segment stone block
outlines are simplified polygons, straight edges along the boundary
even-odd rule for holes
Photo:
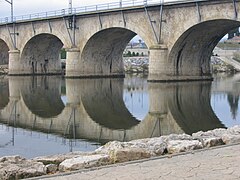
[[[104,154],[95,154],[97,155],[82,156],[76,157],[69,159],[67,159],[60,164],[59,167],[59,171],[70,171],[82,169],[86,168],[97,167],[103,165],[105,165],[109,163],[109,156]]]

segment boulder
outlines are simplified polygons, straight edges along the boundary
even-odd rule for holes
[[[151,156],[157,156],[162,155],[166,152],[167,146],[167,145],[166,141],[164,137],[157,137],[153,138],[143,139],[132,141],[131,142],[135,144],[133,147],[138,147],[142,148],[147,152],[151,154]]]
[[[236,135],[240,135],[240,126],[237,125],[237,126],[232,127],[227,129],[226,132],[227,130],[227,134]]]
[[[125,162],[129,161],[142,159],[151,157],[151,154],[145,150],[141,148],[124,148],[120,149],[116,149],[109,152],[110,158],[110,162],[113,163],[118,163]]]
[[[97,154],[93,155],[90,155],[80,156],[69,159],[64,160],[59,166],[59,171],[70,171],[77,170],[81,169],[86,168],[96,167],[104,165],[109,164],[109,156],[104,154]]]
[[[46,172],[49,174],[53,174],[57,172],[58,170],[58,165],[54,164],[49,164],[47,165],[46,166]]]
[[[114,141],[110,142],[103,146],[99,148],[94,152],[98,153],[109,154],[120,153],[120,151],[126,155],[124,156],[129,156],[125,153],[131,153],[131,150],[135,152],[133,153],[139,152],[139,154],[143,153],[144,154],[146,153],[152,155],[150,156],[155,156],[164,154],[166,150],[167,146],[167,143],[166,143],[164,138],[163,137],[159,137],[157,138],[151,138],[135,140],[127,142],[122,142]],[[149,155],[144,155],[144,157],[139,157],[139,159],[140,159],[144,158]],[[136,158],[133,159],[136,160]]]
[[[53,155],[38,157],[34,158],[33,160],[40,162],[41,162],[45,165],[50,164],[55,164],[59,165],[62,162],[67,159],[69,159],[80,156],[88,155],[92,154],[91,152],[87,153],[83,152],[70,152],[72,153],[62,154]]]
[[[183,152],[185,152],[197,149],[202,149],[203,147],[202,143],[200,141],[196,140],[169,140],[167,144],[167,152],[170,154],[178,153]]]
[[[225,144],[222,139],[221,137],[210,137],[208,138],[204,138],[202,139],[202,143],[204,147],[212,147],[216,146],[223,145]]]
[[[216,129],[204,132],[202,131],[196,132],[198,133],[193,133],[192,136],[194,138],[199,138],[214,137],[223,137],[221,136],[227,133],[227,129],[221,128],[217,128],[219,129]]]
[[[240,135],[228,134],[226,134],[222,136],[222,141],[226,144],[233,144],[240,143]]]
[[[193,140],[195,139],[191,136],[186,134],[171,134],[167,136],[162,136],[162,137],[165,141],[178,140]]]
[[[26,160],[26,159],[19,156],[7,156],[9,157],[4,157],[0,158],[0,178],[1,180],[14,179],[20,179],[34,177],[44,175],[46,174],[46,169],[43,163],[29,160]]]

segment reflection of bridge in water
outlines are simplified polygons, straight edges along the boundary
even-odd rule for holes
[[[66,79],[66,92],[67,102],[65,107],[61,99],[61,84],[64,81],[59,77],[10,77],[1,81],[1,86],[9,86],[9,101],[6,100],[8,91],[0,91],[1,102],[0,121],[3,123],[18,127],[49,133],[57,134],[71,138],[82,139],[87,139],[102,142],[113,140],[127,141],[135,139],[152,137],[174,133],[186,133],[190,134],[197,131],[213,129],[219,127],[224,127],[214,113],[210,104],[210,98],[211,82],[198,82],[171,84],[148,83],[148,88],[150,103],[149,111],[142,122],[133,117],[126,107],[123,100],[123,79]]]

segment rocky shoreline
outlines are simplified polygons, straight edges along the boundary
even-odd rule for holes
[[[112,141],[92,152],[85,153],[79,152],[34,158],[35,159],[28,159],[18,156],[9,156],[0,158],[0,180],[20,179],[45,175],[50,174],[55,174],[89,168],[125,162],[159,156],[175,154],[182,152],[189,152],[198,149],[202,149],[222,145],[226,145],[240,143],[240,126],[236,126],[226,129],[217,129],[205,132],[202,131],[192,134],[192,136],[185,134],[179,134],[181,135],[174,134],[153,138],[142,139],[125,142]]]
[[[137,56],[135,57],[123,57],[124,67],[125,72],[128,73],[148,73],[149,61],[149,57],[147,56]],[[216,73],[219,72],[235,72],[236,70],[231,66],[221,61],[222,60],[215,56],[212,56],[211,59],[212,71]],[[0,75],[8,74],[8,65],[0,65]],[[63,66],[65,66],[65,61],[63,61]]]
[[[124,69],[126,73],[148,73],[149,59],[147,56],[142,56],[138,57],[123,57],[124,65]]]
[[[230,73],[238,72],[239,71],[232,66],[225,63],[221,60],[222,59],[216,56],[212,56],[211,58],[211,62],[212,72],[215,73],[219,73],[223,72]]]
[[[124,62],[124,69],[126,73],[148,73],[149,61],[149,57],[145,56],[141,56],[137,57],[125,57],[123,58]],[[211,59],[212,72],[216,73],[221,72],[237,72],[237,70],[232,67],[232,66],[225,63],[218,57],[216,56],[212,56]]]
[[[8,65],[0,65],[0,75],[4,75],[8,74]]]

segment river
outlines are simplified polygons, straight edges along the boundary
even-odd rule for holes
[[[198,131],[205,131],[217,128],[224,128],[236,125],[240,125],[239,105],[240,85],[240,74],[216,74],[213,82],[189,82],[167,83],[147,83],[147,77],[140,75],[128,75],[123,79],[65,79],[59,76],[19,77],[0,77],[0,156],[16,155],[17,154],[28,158],[32,158],[38,156],[48,155],[78,151],[91,151],[97,148],[106,142],[115,140],[122,141],[129,141],[135,139],[155,137],[174,133],[179,134],[184,133],[191,134]]]

